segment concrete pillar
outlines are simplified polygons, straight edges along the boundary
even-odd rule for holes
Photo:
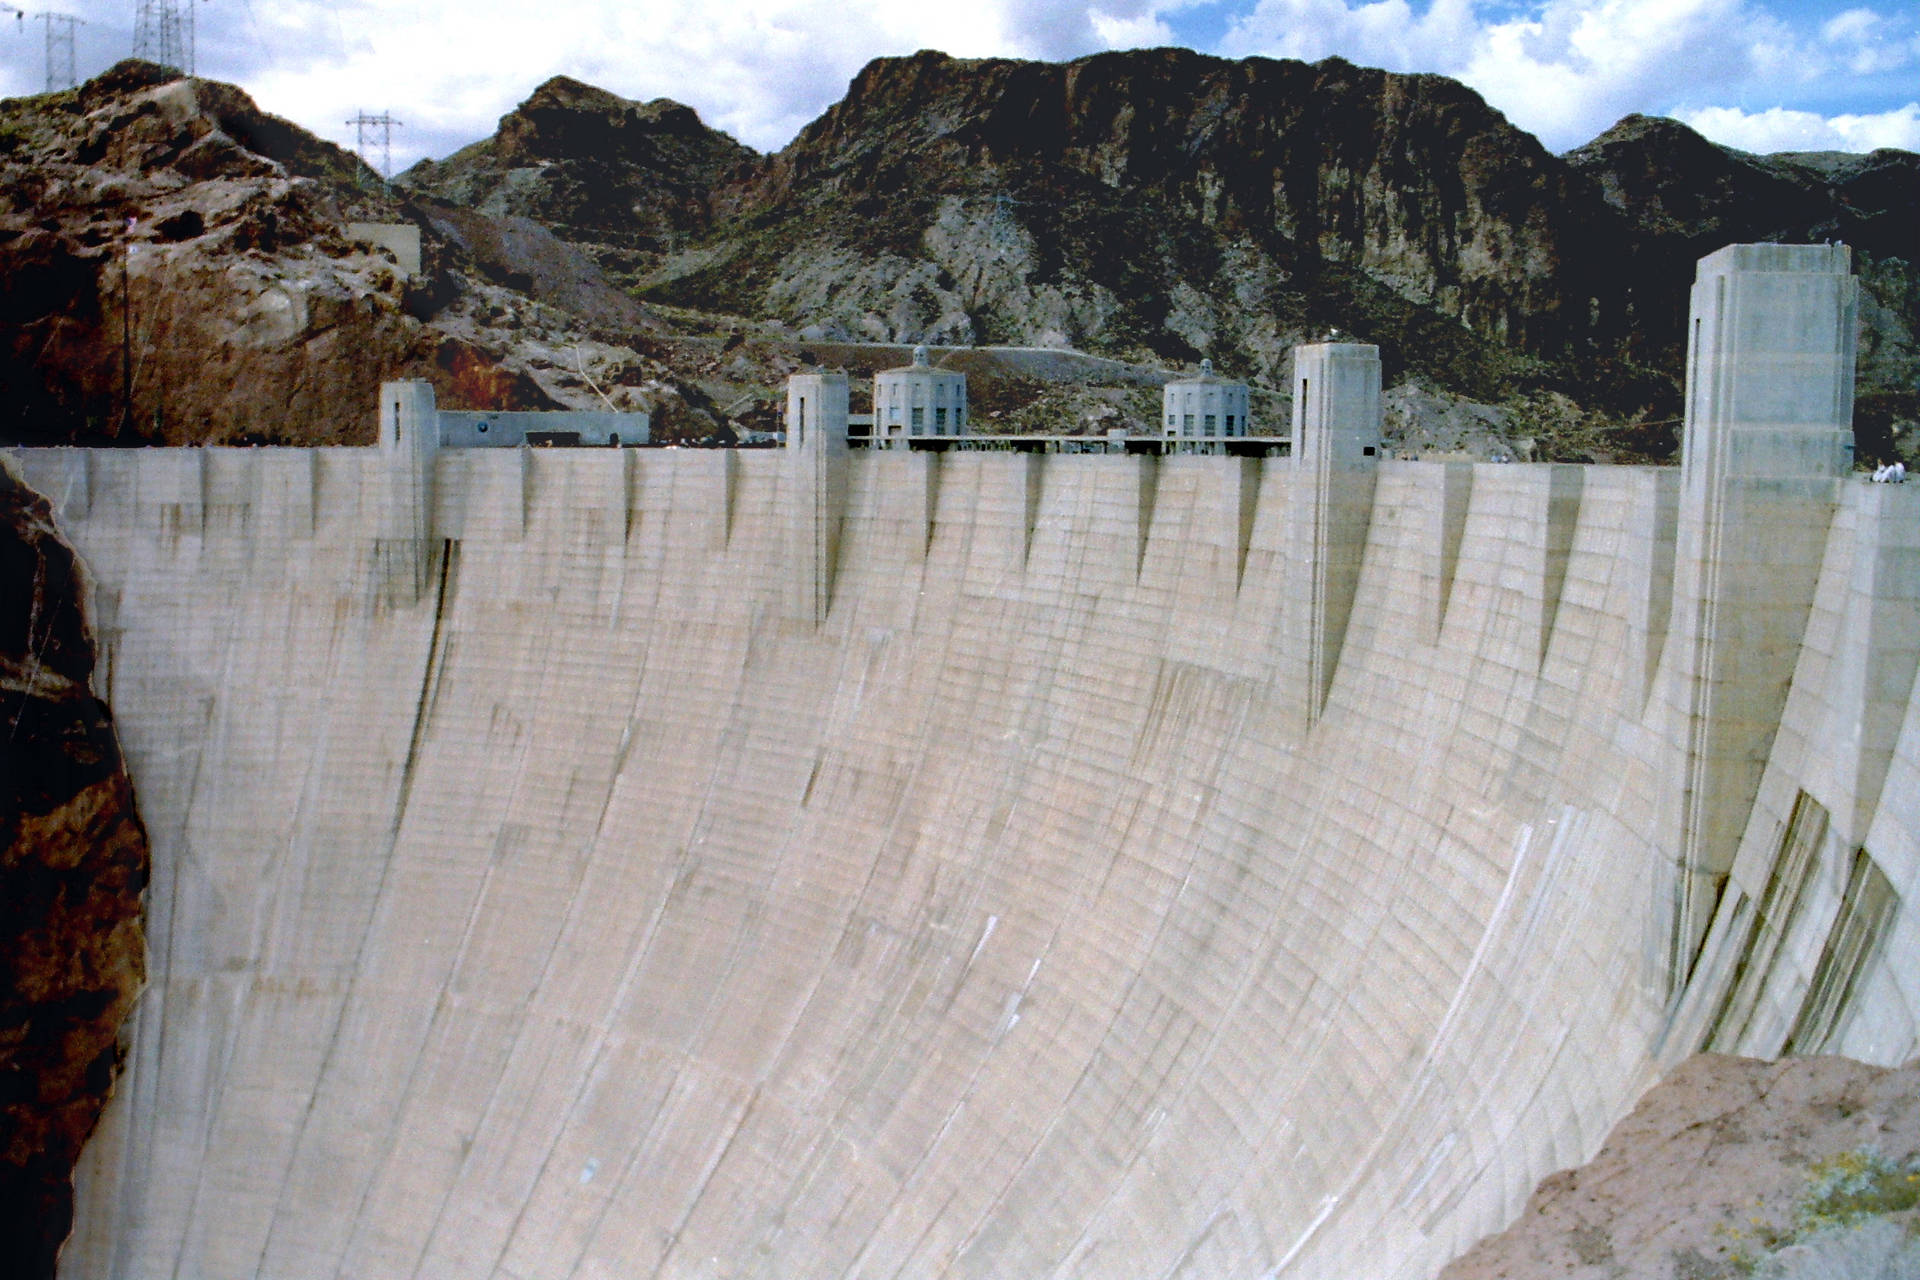
[[[1827,802],[1836,831],[1844,845],[1863,845],[1880,800],[1920,666],[1920,485],[1858,485],[1847,494],[1853,517],[1853,549],[1825,699],[1824,724],[1817,740],[1831,744],[1808,761],[1803,786]]]
[[[1262,473],[1262,459],[1258,457],[1236,457],[1205,469],[1203,482],[1210,486],[1213,498],[1211,508],[1212,536],[1231,553],[1236,594],[1243,580],[1257,512]]]
[[[1669,980],[1683,983],[1713,911],[1750,813],[1807,621],[1841,479],[1850,471],[1857,284],[1850,274],[1850,251],[1843,245],[1732,245],[1701,259],[1692,293],[1674,626],[1679,630],[1675,720],[1683,767],[1678,836],[1679,862]]]
[[[1473,489],[1473,463],[1461,461],[1433,464],[1422,468],[1421,478],[1430,491],[1424,498],[1421,518],[1427,523],[1423,533],[1424,582],[1423,599],[1428,612],[1423,622],[1428,643],[1439,644],[1455,578]]]
[[[1671,468],[1644,470],[1631,478],[1627,535],[1622,545],[1631,590],[1628,618],[1634,649],[1622,688],[1625,711],[1635,719],[1643,717],[1654,689],[1672,618],[1674,597],[1678,528],[1679,477]]]
[[[1377,346],[1352,343],[1320,343],[1295,348],[1293,451],[1296,493],[1288,511],[1287,660],[1300,683],[1304,725],[1309,728],[1320,718],[1337,666],[1352,607],[1368,532],[1381,447],[1381,370]]]
[[[376,572],[382,589],[394,602],[416,602],[426,590],[436,556],[434,512],[436,464],[439,450],[439,424],[434,392],[430,382],[411,380],[384,383],[380,389],[378,459],[383,486],[375,538]]]
[[[825,621],[829,610],[848,493],[848,379],[844,373],[797,374],[789,377],[785,425],[789,480],[789,528],[791,599],[796,616],[817,626]]]

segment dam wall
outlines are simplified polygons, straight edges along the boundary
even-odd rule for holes
[[[1713,592],[1701,530],[1762,560],[1765,530],[1710,520],[1673,469],[1374,461],[1367,506],[1326,511],[1330,485],[1302,459],[875,452],[816,459],[775,451],[440,451],[427,478],[396,487],[390,450],[15,451],[88,565],[101,668],[154,848],[150,976],[115,1099],[83,1162],[68,1274],[93,1277],[1422,1277],[1514,1215],[1540,1176],[1583,1160],[1665,1067],[1701,1047],[1903,1060],[1920,1049],[1920,489],[1806,475],[1794,481],[1805,572],[1762,600]],[[1741,668],[1722,704],[1761,724],[1744,783],[1702,692],[1723,625],[1780,647],[1772,687]],[[1687,842],[1701,823],[1736,833],[1718,867]]]
[[[832,613],[817,627],[789,611],[783,459],[775,453],[502,453],[440,458],[438,552],[420,596],[396,599],[381,545],[381,462],[371,450],[18,453],[92,570],[103,670],[155,848],[151,974],[118,1097],[85,1162],[73,1275],[1128,1275],[1421,1274],[1510,1217],[1539,1175],[1584,1158],[1665,1063],[1718,1028],[1729,1049],[1778,1051],[1815,976],[1865,847],[1897,900],[1821,1047],[1890,1062],[1915,1051],[1920,735],[1913,684],[1914,563],[1920,492],[1850,483],[1840,490],[1784,718],[1732,874],[1728,908],[1681,1003],[1669,1000],[1678,748],[1659,600],[1672,573],[1676,474],[1645,469],[1383,463],[1341,659],[1311,730],[1300,715],[1312,673],[1287,646],[1289,517],[1309,490],[1288,462],[977,454],[856,456]],[[1799,795],[1830,815],[1782,937],[1747,938]],[[1718,1005],[1755,953],[1768,963],[1735,1033]],[[1237,537],[1243,468],[1259,473],[1244,566]]]

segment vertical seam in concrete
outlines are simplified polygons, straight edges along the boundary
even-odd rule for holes
[[[639,468],[635,450],[623,448],[619,451],[620,463],[619,490],[622,522],[621,537],[623,546],[631,540],[636,521],[635,502],[638,496],[638,479],[636,474]]]
[[[926,558],[931,552],[934,539],[943,466],[944,450],[922,451],[919,456],[923,458],[924,494],[922,557]]]
[[[396,837],[407,807],[420,745],[438,686],[443,652],[444,623],[449,584],[459,545],[451,539],[442,540],[434,613],[427,657],[419,687],[407,753],[403,763],[397,804],[394,811],[393,832]]]
[[[736,518],[736,505],[738,498],[738,467],[735,450],[720,450],[720,477],[722,516],[722,546],[731,547]]]
[[[1047,455],[1040,453],[1024,453],[1019,455],[1024,461],[1023,474],[1024,487],[1022,568],[1024,568],[1030,556],[1036,533],[1038,517],[1044,494],[1044,460]]]
[[[1570,464],[1549,464],[1543,518],[1545,540],[1538,654],[1536,658],[1536,674],[1544,665],[1558,617],[1565,580],[1582,503],[1584,480],[1583,468]]]
[[[1146,453],[1137,458],[1137,537],[1134,560],[1134,579],[1137,584],[1144,563],[1155,511],[1159,473],[1159,455]]]
[[[196,796],[211,724],[213,703],[209,700],[199,748],[195,751],[193,770],[182,807],[176,845],[177,855],[173,869],[176,882],[188,860],[188,835],[194,798]],[[168,941],[160,979],[161,991],[169,996],[172,992],[175,954],[177,950],[178,892],[169,896],[169,908],[165,933]],[[167,1048],[168,1021],[163,1013],[156,1036],[155,1063],[164,1064]],[[194,1209],[189,1207],[189,1229],[182,1230],[172,1274],[177,1280],[185,1261],[185,1253],[190,1234],[190,1224]],[[156,1144],[155,1133],[159,1126],[159,1117],[153,1114],[143,1136],[144,1144],[150,1151]],[[151,1167],[151,1159],[143,1163]]]
[[[420,729],[418,718],[425,703],[425,690],[435,669],[441,634],[450,556],[442,556],[441,586],[420,681],[422,691],[410,733],[409,755],[403,779],[396,788],[392,809],[393,817],[384,844],[378,879],[371,900],[373,905],[355,951],[351,975],[330,1028],[313,1087],[289,1145],[289,1156],[261,1244],[255,1275],[263,1273],[287,1202],[288,1190],[329,1070],[341,1048],[340,1033],[349,1016],[364,967],[366,942],[376,927],[407,803],[407,790]]]
[[[1237,504],[1235,583],[1236,598],[1244,582],[1245,569],[1251,547],[1253,530],[1257,520],[1260,490],[1263,474],[1263,460],[1259,457],[1244,457],[1232,461]]]
[[[1436,577],[1433,622],[1431,643],[1438,644],[1444,628],[1473,494],[1474,466],[1467,462],[1449,462],[1440,464],[1439,478],[1441,491],[1439,500]]]
[[[1641,717],[1645,718],[1656,684],[1658,672],[1670,630],[1677,581],[1678,517],[1680,488],[1671,472],[1664,470],[1650,475],[1652,497],[1648,535],[1650,542],[1646,580],[1642,585],[1647,621],[1642,647],[1639,697]]]

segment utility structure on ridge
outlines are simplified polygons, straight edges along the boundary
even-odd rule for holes
[[[394,118],[387,111],[375,116],[361,111],[344,123],[354,126],[356,130],[356,140],[355,149],[364,161],[368,161],[367,150],[370,138],[377,136],[380,159],[377,169],[383,183],[388,182],[391,176],[391,131],[404,123]]]
[[[33,16],[43,23],[45,38],[45,91],[49,93],[75,87],[77,83],[74,28],[85,21],[70,15],[43,12]]]
[[[191,76],[195,74],[194,0],[166,0],[137,0],[133,56]]]

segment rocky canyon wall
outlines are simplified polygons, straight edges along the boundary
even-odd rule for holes
[[[120,1060],[119,1032],[144,978],[143,890],[148,876],[148,850],[107,708],[88,687],[96,655],[83,610],[82,572],[53,526],[51,508],[0,461],[0,1274],[11,1280],[48,1280],[72,1219],[72,1170],[108,1096]]]

